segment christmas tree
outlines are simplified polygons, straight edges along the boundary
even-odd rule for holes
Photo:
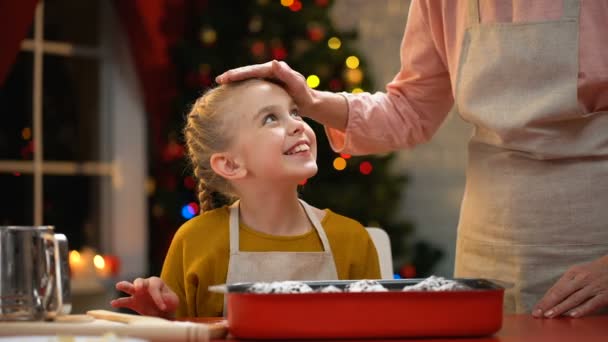
[[[185,36],[172,48],[172,57],[178,73],[178,91],[174,113],[165,130],[169,140],[162,150],[152,154],[151,172],[157,185],[151,196],[152,225],[151,236],[152,266],[151,273],[158,273],[173,233],[185,221],[198,213],[194,181],[184,158],[183,140],[180,135],[186,110],[204,90],[213,85],[214,77],[231,68],[256,63],[262,63],[273,59],[285,61],[305,76],[310,87],[322,90],[357,92],[372,90],[372,79],[365,71],[365,60],[351,46],[357,32],[335,32],[329,16],[330,0],[267,0],[245,1],[232,5],[222,0],[194,1]],[[426,276],[442,253],[424,242],[414,243],[408,239],[413,228],[410,222],[396,219],[396,211],[407,182],[407,175],[391,170],[395,154],[358,157],[335,153],[331,150],[322,126],[309,120],[316,133],[318,141],[318,174],[305,182],[301,188],[301,197],[310,204],[320,208],[329,208],[338,213],[356,219],[365,226],[380,227],[387,231],[391,239],[395,270],[403,276]]]

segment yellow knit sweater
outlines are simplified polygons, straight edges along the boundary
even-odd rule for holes
[[[180,302],[176,317],[222,316],[223,308],[223,295],[209,292],[207,286],[226,283],[229,255],[229,207],[222,207],[202,214],[184,223],[174,236],[164,262],[161,277],[170,288],[178,295]],[[377,253],[373,243],[363,226],[356,221],[325,209],[326,213],[321,223],[327,235],[334,258],[339,279],[378,279],[380,275]],[[284,251],[291,252],[302,251],[319,252],[323,250],[321,242],[314,228],[304,235],[294,236],[273,236],[256,231],[240,223],[240,251]]]

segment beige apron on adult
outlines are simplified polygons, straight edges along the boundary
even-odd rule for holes
[[[469,0],[468,5],[468,27],[465,33],[459,67],[455,100],[460,115],[476,127],[470,142],[466,185],[459,222],[455,273],[456,277],[478,277],[498,279],[515,285],[505,293],[505,311],[517,313],[530,312],[536,303],[570,266],[596,259],[608,253],[608,112],[583,113],[577,101],[579,6],[578,0],[563,0],[563,16],[558,20],[521,23],[480,23],[478,0]]]
[[[323,247],[323,252],[282,252],[278,251],[262,252],[241,252],[239,246],[239,201],[232,205],[230,209],[229,229],[230,255],[226,283],[247,282],[263,282],[287,280],[337,280],[338,276],[331,248],[325,231],[310,206],[300,199],[305,212],[317,233]]]

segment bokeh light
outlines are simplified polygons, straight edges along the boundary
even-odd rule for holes
[[[311,75],[307,77],[306,81],[309,87],[311,88],[315,88],[319,86],[320,82],[320,80],[318,76],[316,75]]]
[[[24,127],[22,131],[22,138],[25,140],[30,140],[32,136],[32,132],[30,127]]]
[[[371,163],[367,161],[363,161],[359,166],[359,169],[361,173],[365,175],[369,175],[372,172],[373,168]]]
[[[355,69],[358,68],[360,63],[358,58],[355,56],[349,56],[346,60],[345,64],[346,64],[347,67],[351,69]]]
[[[335,50],[339,49],[341,46],[341,41],[339,38],[335,37],[331,37],[328,41],[327,43],[329,48]]]
[[[216,31],[210,28],[205,28],[201,30],[200,34],[200,38],[203,43],[207,45],[210,45],[216,42],[217,38],[217,34]]]
[[[105,261],[102,255],[95,255],[93,259],[93,263],[96,268],[102,270],[100,269],[104,269],[105,265]]]
[[[336,157],[333,162],[333,166],[336,170],[341,171],[345,169],[347,164],[346,160],[345,159],[341,157]]]
[[[198,211],[194,209],[198,209],[198,205],[197,204],[195,208],[192,204],[194,203],[190,203],[182,207],[181,213],[184,218],[188,220],[196,216],[197,212]]]
[[[345,77],[348,83],[353,84],[358,84],[362,82],[363,78],[363,74],[361,70],[359,69],[347,69],[345,75]]]

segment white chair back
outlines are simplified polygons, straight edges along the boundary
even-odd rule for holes
[[[387,233],[383,229],[375,227],[366,227],[366,231],[367,230],[377,250],[380,267],[381,279],[394,279],[393,270],[393,264],[391,248],[390,239]]]

